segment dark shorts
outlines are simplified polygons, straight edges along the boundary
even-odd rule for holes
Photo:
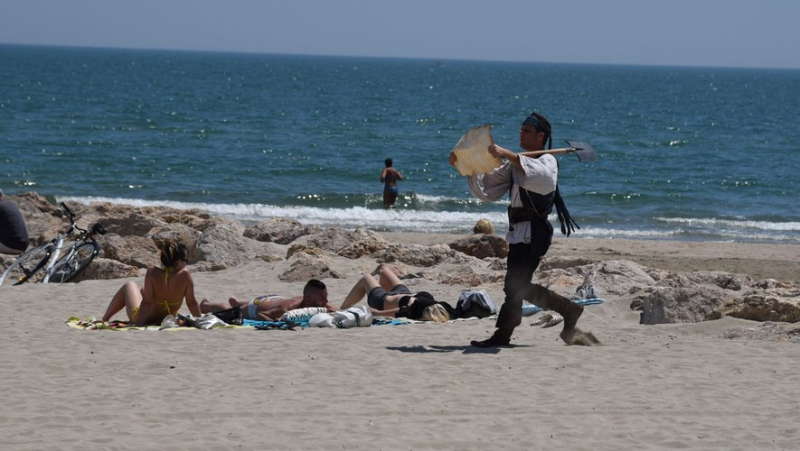
[[[408,287],[403,284],[399,284],[392,288],[392,291],[388,292],[382,287],[379,286],[372,289],[366,298],[369,306],[377,310],[384,310],[385,297],[397,294],[412,294]]]

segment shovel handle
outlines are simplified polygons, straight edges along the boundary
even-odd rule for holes
[[[535,157],[546,154],[562,154],[571,152],[575,152],[577,149],[574,147],[570,147],[566,148],[561,148],[545,150],[537,151],[531,151],[521,152],[517,155],[522,155],[530,157]]]

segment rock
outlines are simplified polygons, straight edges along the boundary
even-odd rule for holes
[[[381,235],[376,232],[359,228],[354,231],[348,231],[340,229],[330,228],[306,237],[305,243],[297,243],[319,248],[336,254],[344,249],[352,246],[359,242],[364,242],[371,243],[364,246],[366,248],[373,247],[377,248],[381,242],[388,244]]]
[[[229,268],[257,258],[263,260],[268,254],[273,254],[282,260],[283,251],[271,243],[263,243],[243,236],[237,228],[231,228],[226,224],[209,228],[199,236],[194,248],[196,261],[194,268],[198,270],[217,270]]]
[[[139,277],[139,268],[113,260],[99,257],[94,259],[88,267],[74,278],[71,282],[78,282],[86,280],[104,280],[124,278],[135,277]]]
[[[682,287],[687,287],[699,285],[714,285],[726,290],[739,291],[753,283],[749,276],[718,271],[698,271],[696,272],[671,272],[661,278],[657,285],[661,286]]]
[[[298,258],[303,256],[320,257],[325,255],[324,251],[318,248],[300,244],[292,244],[289,248],[286,255],[286,260],[296,256]]]
[[[319,227],[311,227],[303,226],[299,221],[288,218],[273,218],[268,220],[262,221],[255,225],[247,227],[244,232],[244,236],[260,241],[267,242],[274,242],[278,244],[287,244],[291,243],[299,237],[322,231]]]
[[[343,278],[340,274],[331,268],[331,260],[327,257],[323,256],[318,258],[310,257],[303,257],[299,258],[293,262],[288,270],[279,276],[280,279],[287,282],[305,282],[312,278],[321,280],[327,278]]]
[[[377,252],[387,249],[390,245],[385,241],[376,239],[372,237],[368,237],[343,248],[338,251],[337,255],[351,259],[357,259],[364,256],[369,256]]]
[[[146,216],[136,212],[133,212],[128,215],[123,217],[118,217],[98,218],[97,222],[101,222],[109,233],[113,233],[122,236],[132,236],[143,237],[149,234],[154,228],[163,227],[167,223],[152,217]]]
[[[451,274],[446,274],[440,277],[439,281],[444,284],[474,287],[490,283],[500,283],[504,281],[504,274],[489,274],[473,273],[463,272],[465,273]]]
[[[650,277],[642,266],[630,261],[622,260],[610,260],[579,268],[584,269],[578,273],[586,277],[593,278],[593,285],[603,293],[607,293],[619,296],[629,292],[633,287],[650,286],[655,284],[655,280]]]
[[[738,318],[762,322],[766,321],[795,323],[800,321],[800,299],[786,299],[761,293],[762,294],[751,294],[744,297],[732,300],[726,303],[718,309],[719,316],[730,316]]]
[[[640,319],[640,324],[657,324],[701,322],[710,319],[715,319],[719,317],[717,311],[729,300],[725,291],[715,287],[694,287],[682,288],[662,288],[656,289],[643,300],[643,307]]]
[[[455,251],[446,245],[440,244],[431,246],[417,245],[392,245],[388,247],[382,255],[378,257],[378,263],[389,263],[398,261],[412,266],[425,267],[433,266],[455,255]]]
[[[156,245],[152,239],[138,236],[127,236],[123,237],[116,234],[109,233],[103,237],[101,246],[103,251],[102,255],[106,258],[115,260],[125,264],[139,268],[145,268],[149,266],[160,266],[159,251]]]
[[[565,269],[594,264],[598,263],[600,261],[581,257],[548,256],[545,256],[540,263],[540,270],[561,269]]]
[[[480,259],[489,258],[506,258],[508,254],[508,243],[504,238],[496,235],[473,235],[468,237],[462,238],[454,242],[449,244],[450,248],[463,253]]]
[[[493,234],[493,227],[491,221],[485,218],[480,218],[477,222],[473,229],[473,233],[478,234]]]
[[[574,293],[575,288],[583,283],[584,279],[583,275],[573,270],[557,269],[543,271],[535,273],[535,277],[539,284],[568,297]]]
[[[538,271],[540,283],[546,286],[554,285],[560,287],[571,294],[574,289],[588,279],[600,292],[619,296],[628,293],[634,288],[655,285],[655,280],[650,277],[643,267],[633,262],[624,260],[612,260],[581,266],[571,266],[570,260],[552,259],[554,266],[566,266],[565,268],[545,269]],[[573,263],[578,263],[581,259],[574,259]]]

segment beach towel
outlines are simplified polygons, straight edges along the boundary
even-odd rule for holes
[[[524,303],[522,308],[523,312],[523,316],[531,316],[543,310],[541,307],[528,303]],[[604,302],[604,300],[600,298],[593,298],[589,299],[573,299],[572,302],[578,304],[585,306],[589,305],[600,304]]]
[[[117,320],[106,322],[93,317],[85,319],[77,317],[70,317],[65,322],[67,326],[74,329],[89,330],[106,330],[121,331],[144,330],[192,330],[203,329],[202,325],[210,325],[206,328],[227,328],[240,328],[243,326],[229,325],[222,323],[218,323],[207,320],[205,321],[201,318],[196,319],[202,327],[188,326],[178,326],[173,317],[169,316],[159,325],[137,326],[133,322]]]

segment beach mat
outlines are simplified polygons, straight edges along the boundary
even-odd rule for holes
[[[540,307],[532,304],[525,303],[522,308],[523,310],[523,316],[531,316],[544,310]],[[600,304],[604,302],[604,300],[600,298],[592,298],[588,299],[576,299],[570,300],[574,303],[579,304],[584,306]]]

